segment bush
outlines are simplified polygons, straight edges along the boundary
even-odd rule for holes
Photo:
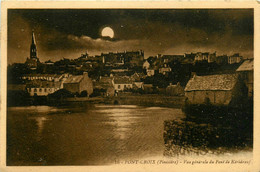
[[[100,89],[95,88],[93,91],[93,93],[89,96],[91,97],[95,97],[103,95],[106,93],[106,90],[102,88]]]
[[[88,92],[85,90],[80,93],[80,97],[87,97],[88,96]]]
[[[29,97],[30,99],[29,93],[26,91],[8,91],[7,94],[7,105],[10,106],[15,106],[26,105],[28,102]]]
[[[63,98],[73,97],[75,95],[69,91],[65,89],[61,89],[53,93],[48,95],[50,98],[60,99]]]

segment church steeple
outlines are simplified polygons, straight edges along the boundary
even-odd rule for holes
[[[30,58],[36,58],[37,60],[37,53],[36,44],[34,32],[32,32],[32,41],[30,49]]]

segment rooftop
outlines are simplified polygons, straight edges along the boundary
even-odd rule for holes
[[[242,63],[236,71],[252,71],[254,68],[254,60],[252,59],[248,60],[247,60]]]
[[[29,77],[53,77],[57,78],[61,77],[61,75],[55,74],[26,74],[22,76]]]
[[[114,79],[114,83],[117,84],[132,84],[132,82],[130,78],[131,77],[123,76],[116,76]]]
[[[83,79],[83,75],[76,75],[74,76],[70,76],[66,81],[65,79],[64,83],[78,83]]]
[[[236,74],[223,74],[219,75],[214,75],[200,76],[196,76],[196,75],[191,79],[189,81],[186,86],[185,91],[196,91],[201,90],[199,91],[205,90],[209,90],[213,91],[219,90],[223,90],[227,91],[228,90],[232,90],[235,85],[237,81],[238,75]]]
[[[44,81],[36,80],[32,80],[34,81],[29,81],[31,82],[27,83],[26,87],[29,88],[60,88],[61,84],[61,82]]]

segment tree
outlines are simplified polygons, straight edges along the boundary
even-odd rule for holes
[[[88,96],[88,92],[85,90],[80,93],[80,97],[87,97]]]

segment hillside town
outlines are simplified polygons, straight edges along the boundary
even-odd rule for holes
[[[207,97],[212,104],[225,104],[229,103],[233,93],[231,93],[233,89],[237,88],[238,82],[243,83],[246,87],[246,94],[249,98],[253,96],[253,59],[243,57],[238,53],[229,55],[223,54],[217,54],[217,52],[192,52],[179,55],[159,54],[155,56],[145,57],[143,50],[116,52],[101,53],[100,55],[90,56],[87,51],[77,58],[73,59],[63,58],[55,62],[50,59],[41,63],[37,50],[35,35],[32,32],[32,38],[30,50],[30,57],[26,59],[25,63],[15,63],[8,66],[8,97],[15,97],[19,96],[42,97],[53,95],[65,94],[72,97],[114,97],[124,93],[135,94],[158,94],[168,96],[186,96],[190,102],[202,103]]]
[[[255,114],[254,73],[255,12],[254,8],[191,8],[156,8],[143,8],[131,6],[131,8],[92,8],[90,3],[89,8],[46,8],[42,7],[30,9],[12,6],[7,12],[7,54],[6,61],[7,87],[3,99],[6,136],[6,166],[113,166],[145,165],[168,165],[173,168],[177,165],[202,165],[226,162],[229,167],[233,161],[247,161],[248,163],[238,163],[248,169],[248,164],[252,164],[255,151]]]

